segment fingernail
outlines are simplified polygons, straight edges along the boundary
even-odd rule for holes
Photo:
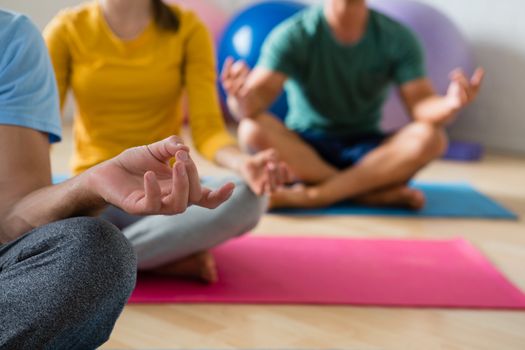
[[[185,152],[178,152],[177,155],[177,159],[183,161],[189,160],[188,159],[188,154]]]

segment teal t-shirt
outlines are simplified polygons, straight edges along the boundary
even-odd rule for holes
[[[322,7],[315,6],[304,10],[281,24],[269,35],[262,48],[257,66],[284,73],[288,78],[285,87],[288,97],[289,111],[284,123],[291,129],[301,132],[317,132],[328,135],[349,137],[379,132],[382,105],[385,101],[389,86],[393,82],[399,85],[425,76],[424,61],[422,49],[415,35],[406,27],[390,18],[371,9],[365,33],[359,41],[350,45],[340,44],[333,35],[324,15]]]

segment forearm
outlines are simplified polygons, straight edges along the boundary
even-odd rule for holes
[[[0,220],[0,242],[7,242],[15,239],[34,228],[59,220],[75,216],[88,215],[92,215],[105,206],[105,202],[91,191],[88,181],[89,175],[80,175],[61,184],[42,188],[32,192],[15,202]]]
[[[431,123],[437,126],[443,126],[449,122],[455,117],[456,111],[445,96],[433,95],[425,98],[420,101],[413,107],[412,112],[413,118],[417,121]]]

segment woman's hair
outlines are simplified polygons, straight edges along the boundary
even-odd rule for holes
[[[160,28],[171,31],[178,31],[180,24],[179,18],[178,18],[176,13],[170,9],[170,7],[165,4],[162,0],[152,0],[153,17],[156,25]]]

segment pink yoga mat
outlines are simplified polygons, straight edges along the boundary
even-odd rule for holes
[[[220,303],[283,304],[326,304],[425,307],[443,307],[525,309],[525,295],[508,281],[486,258],[465,240],[409,240],[254,237],[245,237],[227,243],[214,251],[218,267],[220,281],[212,286],[141,274],[130,300],[131,303]]]

